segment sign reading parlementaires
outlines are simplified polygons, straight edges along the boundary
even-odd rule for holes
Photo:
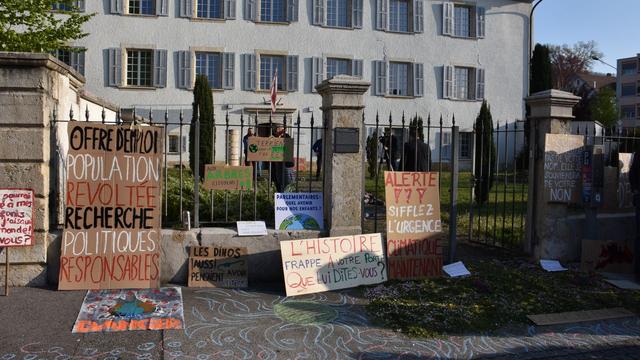
[[[379,283],[386,281],[386,263],[384,255],[381,234],[365,234],[329,238],[294,240],[280,242],[286,292],[287,296],[293,296]]]
[[[0,189],[0,247],[19,246],[29,246],[34,245],[33,232],[34,234],[34,192],[30,189]]]
[[[438,172],[391,172],[385,171],[385,181],[387,232],[387,261],[389,268],[389,278],[405,280],[427,278],[441,275],[443,263],[442,242],[442,227],[440,215],[440,204],[438,176]]]
[[[248,270],[247,247],[230,248],[224,247],[215,247],[195,246],[190,248],[189,254],[189,263],[188,286],[193,287],[247,288],[248,286]]]
[[[253,186],[253,166],[231,166],[211,164],[205,166],[205,174],[203,188],[209,190],[250,190]]]
[[[323,194],[320,192],[312,193],[275,193],[275,228],[281,230],[321,230],[324,228],[323,215]]]
[[[544,174],[544,190],[545,201],[549,202],[566,203],[576,203],[580,202],[580,181],[582,165],[581,157],[584,144],[584,136],[578,135],[554,134],[546,134],[545,141]]]
[[[260,137],[254,136],[248,138],[248,142],[247,161],[258,161],[281,162],[293,162],[293,138],[271,137]]]
[[[65,210],[65,229],[63,234],[60,265],[59,290],[84,289],[105,289],[158,287],[160,276],[160,223],[161,185],[163,142],[163,129],[155,126],[119,126],[99,124],[88,122],[68,122],[69,149],[66,157]]]

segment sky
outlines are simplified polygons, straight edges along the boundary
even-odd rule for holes
[[[579,41],[596,41],[599,50],[605,55],[601,59],[615,67],[617,59],[634,56],[640,52],[640,36],[638,36],[638,24],[640,20],[640,0],[545,0],[535,9],[534,20],[533,41],[546,44],[573,44]],[[613,68],[596,61],[593,68],[594,71],[604,73],[615,73]]]

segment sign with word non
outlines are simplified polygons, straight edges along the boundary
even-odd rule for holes
[[[389,268],[389,278],[403,280],[428,278],[442,275],[443,257],[443,245],[442,226],[440,214],[440,200],[438,176],[438,172],[391,172],[385,171],[385,187],[387,230],[387,260]]]
[[[34,203],[35,199],[33,190],[29,189],[0,189],[0,247],[19,246],[29,246],[34,245]]]
[[[286,291],[287,296],[293,296],[379,283],[387,281],[387,267],[384,255],[381,234],[374,234],[354,235],[338,237],[281,241],[280,243]]]
[[[582,171],[582,152],[584,144],[584,136],[577,135],[557,134],[546,134],[545,143],[544,170],[544,191],[545,201],[549,202],[564,203],[578,203],[580,200],[580,182]]]
[[[293,138],[273,137],[260,137],[254,136],[248,138],[248,142],[247,161],[257,161],[280,162],[293,162]]]
[[[310,193],[275,193],[275,228],[281,230],[321,230],[324,228],[323,217],[323,195],[320,191]]]
[[[205,174],[203,188],[209,190],[250,190],[253,186],[253,166],[229,166],[213,164],[205,165]]]
[[[191,246],[189,253],[188,286],[193,287],[247,288],[248,286],[248,270],[247,247],[240,247]]]
[[[68,127],[69,150],[65,160],[65,227],[62,240],[59,281],[59,290],[141,288],[158,287],[160,280],[160,258],[161,184],[163,144],[163,128],[153,126],[120,126],[99,124],[88,122],[69,122]]]

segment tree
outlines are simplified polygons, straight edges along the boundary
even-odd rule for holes
[[[569,83],[571,76],[578,73],[590,71],[593,63],[593,57],[603,57],[602,53],[597,49],[597,45],[595,41],[579,42],[570,47],[565,44],[560,46],[556,45],[549,45],[551,63],[552,65],[553,83],[555,88],[560,89],[565,89]]]
[[[493,142],[493,126],[492,117],[489,106],[485,100],[482,104],[481,108],[474,125],[475,133],[475,162],[474,175],[475,183],[474,187],[475,199],[478,204],[483,204],[488,200],[490,191],[492,187],[494,178],[494,173],[496,162],[496,153],[495,146]]]
[[[0,5],[0,51],[30,52],[49,52],[60,49],[71,49],[68,43],[82,38],[89,34],[82,32],[82,25],[90,19],[94,14],[81,14],[72,0],[1,0]],[[58,9],[68,9],[51,12],[54,7]]]
[[[409,125],[410,129],[416,127],[418,132],[418,136],[421,141],[424,141],[424,130],[423,121],[422,117],[420,117],[416,115],[411,120]]]
[[[541,44],[536,44],[531,61],[531,75],[530,92],[531,94],[542,91],[547,90],[552,88],[552,70],[549,47]]]
[[[378,152],[379,136],[377,128],[367,139],[366,145],[367,161],[367,167],[370,179],[376,178],[375,177],[378,172]]]
[[[616,94],[610,87],[603,87],[598,92],[594,100],[591,102],[590,107],[592,119],[601,123],[606,127],[611,127],[615,125],[619,117],[616,101]]]
[[[211,164],[213,161],[212,155],[213,135],[213,101],[212,94],[207,77],[204,75],[197,75],[194,90],[193,116],[189,134],[189,159],[191,168],[195,173],[195,128],[194,123],[197,112],[200,123],[199,150],[199,173],[201,180],[204,175],[204,170],[205,164]]]

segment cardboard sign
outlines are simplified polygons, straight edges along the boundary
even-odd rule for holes
[[[323,217],[323,194],[320,192],[312,193],[275,193],[275,228],[281,230],[321,230],[324,228]]]
[[[564,203],[578,203],[580,200],[580,181],[582,170],[582,152],[584,144],[584,136],[578,135],[552,134],[546,134],[545,143],[544,172],[544,183],[545,201],[549,202]]]
[[[244,247],[232,248],[196,246],[190,248],[188,282],[188,287],[209,287],[232,288],[244,288],[248,287],[248,269],[247,248]]]
[[[228,166],[212,165],[210,164],[205,166],[205,174],[203,188],[209,190],[250,190],[253,186],[253,166]]]
[[[158,287],[160,279],[160,255],[161,187],[163,143],[164,137],[162,128],[153,126],[119,126],[82,122],[68,122],[69,150],[65,160],[67,180],[65,184],[65,229],[63,234],[60,264],[59,290],[89,289],[113,289]]]
[[[381,234],[368,234],[361,235],[313,239],[293,240],[280,242],[286,292],[287,296],[292,296],[353,287],[361,285],[375,284],[387,281],[386,264],[383,249]]]
[[[248,138],[248,142],[247,161],[254,161],[285,162],[293,162],[293,148],[294,146],[292,138],[270,137],[260,137],[254,136]]]
[[[634,245],[633,240],[619,241],[603,241],[582,239],[582,246],[581,266],[583,271],[597,271],[615,273],[634,273]]]
[[[263,221],[236,221],[237,227],[238,236],[259,236],[268,235],[265,222]]]
[[[389,278],[405,280],[427,278],[441,275],[443,263],[442,240],[442,227],[440,215],[440,206],[438,172],[391,172],[385,171],[385,182],[387,233],[387,253],[389,269]]]
[[[34,209],[33,211],[35,198],[33,190],[27,189],[0,189],[0,247],[19,246],[30,246],[34,244]]]
[[[618,153],[619,161],[619,165],[618,188],[617,194],[618,206],[619,209],[629,209],[633,208],[633,193],[629,179],[629,176],[633,154],[631,153]]]

